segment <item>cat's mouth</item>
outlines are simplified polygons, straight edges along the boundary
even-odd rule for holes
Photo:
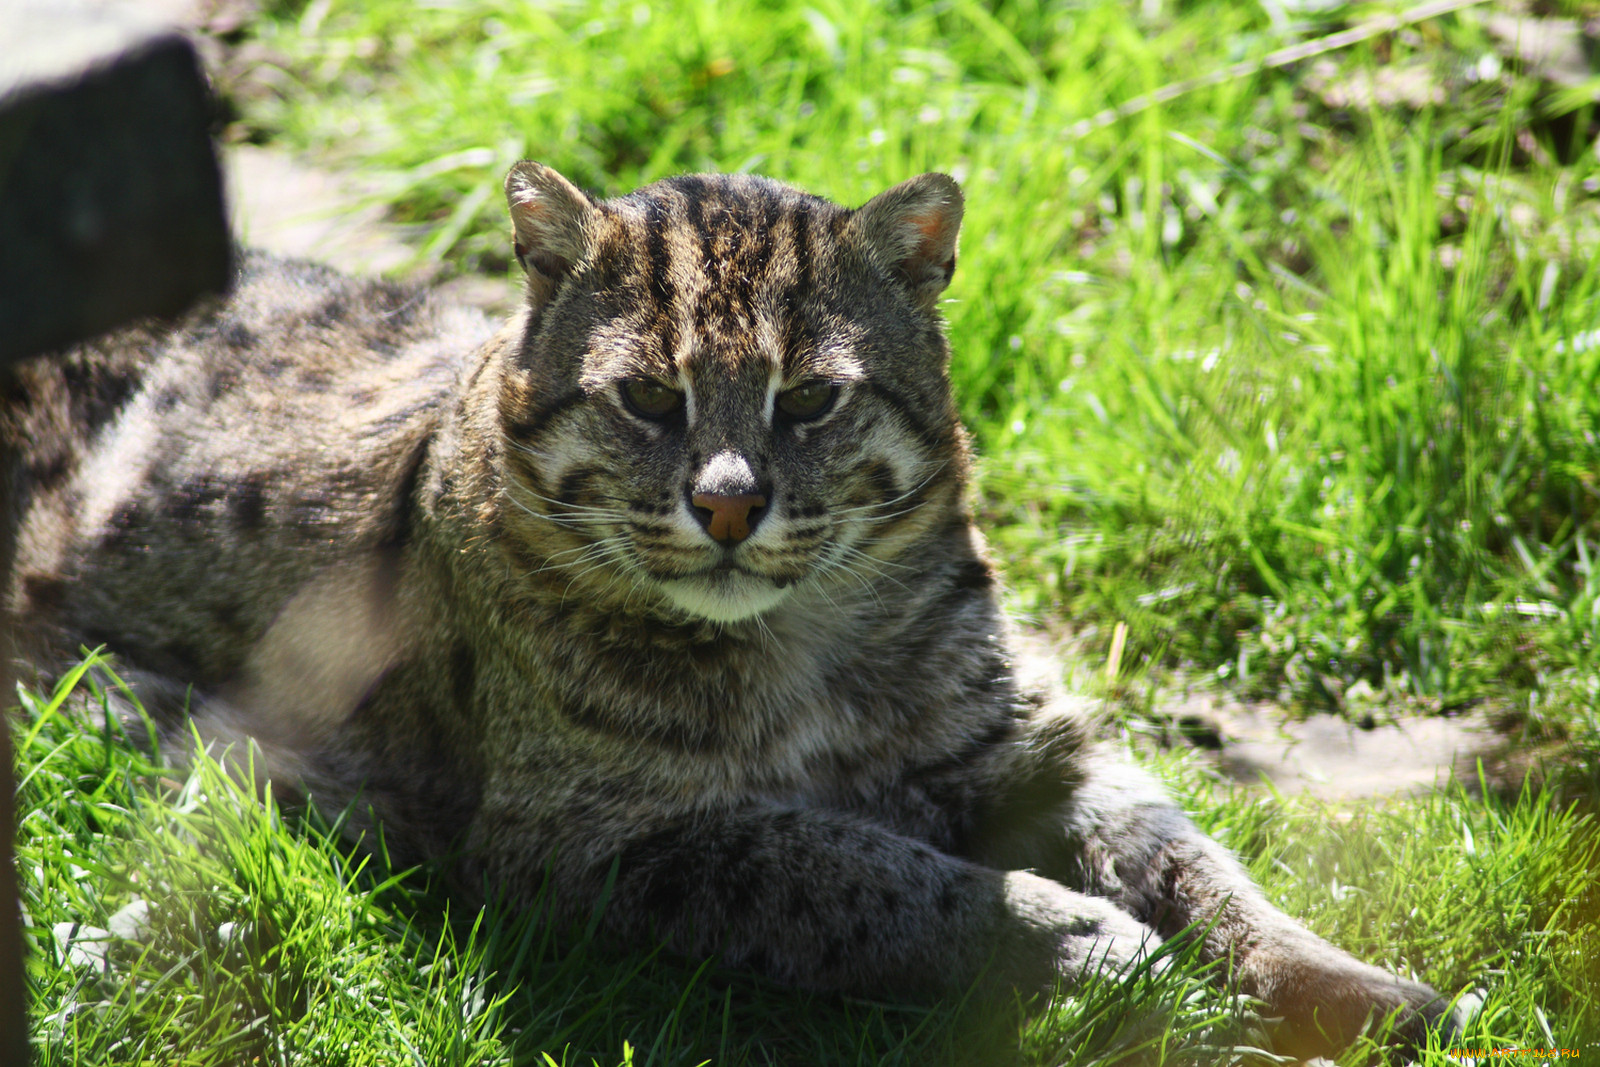
[[[793,579],[787,576],[771,576],[751,569],[730,558],[725,558],[706,570],[690,577],[714,577],[724,575],[740,575],[759,580],[769,582],[781,589],[790,584]]]
[[[701,571],[659,581],[660,588],[676,607],[695,616],[718,622],[735,622],[761,614],[775,607],[789,596],[791,579],[770,577],[751,570],[731,559],[726,558]]]

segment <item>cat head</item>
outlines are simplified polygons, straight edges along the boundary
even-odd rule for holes
[[[501,390],[499,415],[506,445],[508,520],[545,568],[637,593],[632,601],[726,624],[776,609],[800,591],[871,588],[958,513],[968,456],[946,378],[949,351],[936,305],[953,272],[963,196],[953,179],[938,173],[912,178],[852,210],[773,181],[751,176],[688,176],[666,179],[614,200],[595,201],[548,167],[524,161],[506,179],[517,258],[526,275],[526,330]]]

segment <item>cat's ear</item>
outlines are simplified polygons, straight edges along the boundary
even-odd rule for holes
[[[599,211],[587,196],[554,170],[536,162],[522,161],[513,166],[505,180],[505,190],[513,224],[515,254],[527,277],[529,294],[536,307],[548,300],[557,286],[587,254]]]
[[[872,199],[855,213],[852,223],[872,258],[907,283],[918,302],[931,309],[953,275],[958,234],[963,212],[964,196],[954,179],[942,173],[927,173],[900,183]]]

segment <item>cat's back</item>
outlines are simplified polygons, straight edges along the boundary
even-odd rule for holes
[[[6,386],[1,430],[12,439],[16,462],[8,495],[21,518],[11,603],[32,636],[70,654],[78,643],[98,644],[113,619],[126,638],[150,617],[146,651],[206,675],[223,671],[298,583],[339,559],[402,538],[409,497],[439,418],[492,329],[477,312],[445,305],[421,289],[344,277],[316,266],[253,253],[245,255],[234,292],[169,325],[140,325],[22,367]]]

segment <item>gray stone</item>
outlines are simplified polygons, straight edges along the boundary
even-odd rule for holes
[[[1325,713],[1298,720],[1283,708],[1238,702],[1221,693],[1193,692],[1173,701],[1165,710],[1177,732],[1187,737],[1199,732],[1216,743],[1202,743],[1207,759],[1225,776],[1243,785],[1266,785],[1285,794],[1302,793],[1347,805],[1389,795],[1419,795],[1453,779],[1471,788],[1476,785],[1477,760],[1492,757],[1504,745],[1480,714],[1453,718],[1409,715],[1364,727],[1339,715]],[[1352,688],[1346,698],[1359,696]]]
[[[120,9],[9,1],[0,9],[0,139],[0,361],[7,361],[102,332],[138,316],[176,314],[201,293],[224,289],[230,274],[230,248],[219,173],[208,132],[213,110],[190,42]]]
[[[66,962],[71,967],[104,972],[108,969],[107,948],[113,936],[106,930],[73,922],[61,922],[53,926],[53,935]]]
[[[149,903],[141,899],[136,899],[121,908],[108,919],[108,931],[114,936],[126,941],[143,942],[149,938],[152,932]]]

